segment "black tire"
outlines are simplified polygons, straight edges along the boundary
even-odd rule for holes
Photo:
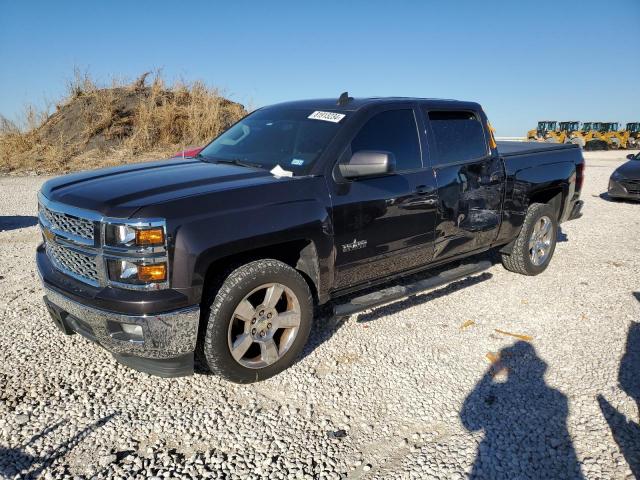
[[[530,276],[537,275],[543,272],[549,264],[554,253],[556,244],[558,227],[556,215],[554,210],[549,204],[535,203],[529,206],[523,225],[519,234],[515,240],[510,254],[501,253],[502,264],[508,270],[517,273]],[[531,252],[529,248],[529,242],[532,236],[536,223],[541,221],[542,217],[548,217],[551,221],[550,244],[548,253],[543,263],[539,265],[534,264],[531,256]]]
[[[273,259],[262,259],[245,264],[232,271],[224,281],[216,293],[210,308],[204,334],[204,340],[202,346],[204,358],[211,372],[235,383],[251,383],[267,379],[281,372],[293,364],[306,344],[311,327],[313,316],[313,302],[309,286],[300,273],[284,263]],[[234,315],[234,311],[243,299],[255,289],[270,282],[283,285],[290,289],[296,297],[300,307],[300,321],[297,333],[287,351],[273,364],[260,368],[249,368],[236,361],[232,355],[228,340],[230,323]]]
[[[607,142],[602,140],[591,140],[585,144],[584,150],[589,151],[604,151],[609,150],[609,146]]]

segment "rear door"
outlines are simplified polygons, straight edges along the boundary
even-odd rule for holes
[[[352,154],[360,150],[374,150],[392,152],[396,160],[396,167],[393,173],[377,177],[365,177],[353,180],[339,179],[330,183],[336,254],[335,289],[344,289],[427,264],[433,258],[433,241],[436,216],[435,181],[432,170],[423,166],[421,138],[416,120],[420,110],[404,103],[401,107],[374,111],[369,115],[350,142],[341,158],[350,158]]]
[[[439,202],[438,216],[435,235],[435,260],[461,254],[486,247],[495,241],[500,226],[505,175],[503,163],[492,143],[491,133],[486,129],[486,120],[481,112],[472,110],[432,108],[425,106],[422,110],[428,126],[426,131],[430,148],[430,155],[433,171],[436,179]]]

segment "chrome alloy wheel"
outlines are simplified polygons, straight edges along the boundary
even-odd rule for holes
[[[540,266],[544,264],[548,257],[551,249],[553,226],[551,219],[547,216],[542,216],[536,223],[529,241],[529,248],[530,258],[534,266]]]
[[[228,330],[228,345],[233,358],[244,367],[255,369],[263,368],[272,365],[285,355],[292,345],[297,335],[301,319],[301,313],[299,301],[293,291],[284,285],[277,283],[268,283],[258,287],[250,292],[235,308]]]

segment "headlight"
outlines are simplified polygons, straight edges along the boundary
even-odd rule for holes
[[[151,263],[141,260],[125,259],[107,259],[107,268],[109,277],[111,281],[135,285],[145,285],[157,283],[164,283],[167,279],[167,266],[166,262]]]
[[[122,224],[105,224],[105,245],[117,247],[147,247],[164,245],[165,241],[164,227],[140,227]]]
[[[146,219],[134,220],[104,219],[103,239],[105,268],[109,283],[113,286],[138,290],[153,290],[169,288],[169,281],[166,225],[164,219]]]

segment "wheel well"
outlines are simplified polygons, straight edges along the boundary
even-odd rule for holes
[[[240,266],[255,260],[268,258],[278,260],[294,268],[304,277],[310,288],[314,301],[318,303],[319,272],[317,252],[314,243],[309,240],[302,239],[263,247],[238,253],[212,262],[208,267],[203,288],[202,300],[205,305],[211,303],[215,294],[231,271]]]
[[[535,193],[531,198],[530,204],[536,203],[540,203],[549,204],[554,210],[557,219],[560,220],[562,212],[563,198],[563,193],[562,189],[558,187],[559,188],[554,188]]]
[[[563,198],[563,190],[559,187],[536,192],[532,197],[531,195],[530,204],[537,203],[549,204],[554,210],[557,219],[559,222],[562,214]],[[500,252],[510,254],[517,238],[500,248]]]

